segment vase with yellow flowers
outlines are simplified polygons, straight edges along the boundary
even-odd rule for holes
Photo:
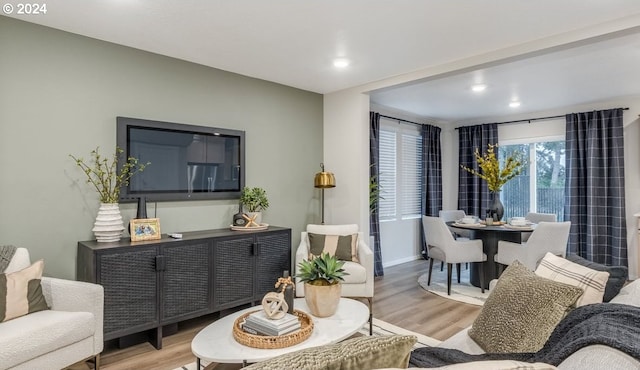
[[[497,144],[488,144],[487,150],[484,154],[480,155],[478,148],[475,149],[474,155],[480,171],[461,165],[461,168],[478,177],[486,181],[492,197],[490,207],[491,212],[495,221],[500,221],[504,213],[504,208],[500,200],[500,192],[502,188],[507,182],[520,174],[524,168],[524,164],[518,155],[514,153],[507,156],[502,167],[496,153]]]
[[[99,153],[99,147],[90,152],[91,159],[87,161],[80,157],[70,156],[86,175],[86,182],[92,185],[98,193],[100,203],[100,207],[92,230],[98,242],[110,242],[120,240],[124,227],[118,203],[121,187],[126,186],[133,175],[144,170],[150,163],[142,164],[135,157],[128,157],[118,169],[118,161],[124,151],[117,147],[111,160]]]

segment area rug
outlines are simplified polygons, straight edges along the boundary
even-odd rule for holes
[[[434,263],[431,284],[427,286],[428,278],[428,272],[421,275],[418,279],[419,285],[424,289],[430,292],[445,298],[454,300],[465,303],[482,306],[489,295],[489,291],[485,289],[485,293],[481,293],[480,288],[471,285],[469,278],[469,269],[462,265],[461,278],[461,282],[457,284],[457,273],[455,267],[452,276],[451,295],[447,295],[447,271],[446,266],[441,272],[439,263]]]
[[[418,339],[418,340],[414,347],[415,348],[434,346],[438,345],[441,341],[415,332],[404,329],[381,320],[375,319],[374,317],[373,326],[373,336],[381,336],[397,334],[408,335],[415,335]],[[196,370],[196,363],[193,362],[186,365],[179,367],[173,370]],[[359,335],[368,335],[369,331],[369,324],[367,323],[358,332]],[[211,368],[218,369],[220,366],[212,366]],[[236,364],[228,364],[233,366]]]

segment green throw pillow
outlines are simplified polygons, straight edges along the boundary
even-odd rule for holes
[[[335,344],[304,349],[251,365],[244,369],[248,370],[279,370],[286,369],[309,370],[351,370],[389,368],[407,368],[411,350],[418,339],[412,335],[392,335],[390,336],[379,336],[371,337],[367,336],[350,339]]]
[[[310,258],[314,256],[318,256],[324,253],[328,253],[333,256],[335,256],[340,260],[358,262],[357,253],[358,234],[357,233],[350,235],[331,235],[308,233],[310,249]]]
[[[582,294],[583,290],[579,288],[538,276],[517,260],[504,271],[469,331],[469,336],[487,352],[497,353],[518,352],[535,352],[541,349],[554,329]]]
[[[22,270],[11,273],[4,274],[0,274],[0,322],[6,321],[31,313],[48,309],[47,304],[42,292],[42,288],[40,283],[44,266],[44,262],[40,260],[30,266]]]

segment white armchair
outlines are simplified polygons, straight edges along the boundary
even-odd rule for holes
[[[354,224],[342,225],[315,225],[311,224],[307,226],[307,231],[301,233],[301,240],[295,256],[295,269],[297,277],[299,270],[298,263],[303,260],[309,258],[309,254],[310,246],[308,237],[308,233],[331,235],[349,235],[357,233],[358,237],[357,253],[359,262],[346,261],[343,268],[350,274],[345,276],[342,285],[342,291],[341,296],[355,298],[367,298],[370,313],[369,317],[370,327],[370,334],[372,331],[372,309],[374,290],[374,258],[373,253],[367,244],[364,233],[358,231],[358,225]],[[300,297],[304,297],[304,284],[296,278],[296,296]]]
[[[100,369],[99,356],[103,348],[103,305],[104,295],[102,286],[88,283],[47,277],[42,277],[41,284],[44,296],[50,309],[33,313],[0,323],[0,369],[61,369],[84,360],[95,360],[95,369]],[[9,273],[21,270],[31,265],[28,250],[24,248],[18,248],[4,272]]]

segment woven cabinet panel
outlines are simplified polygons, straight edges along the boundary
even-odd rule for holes
[[[168,318],[177,317],[202,310],[207,310],[209,301],[208,292],[209,277],[208,242],[190,242],[195,244],[184,243],[177,245],[165,246],[161,252],[166,260],[166,269],[164,273],[163,296],[163,320]]]
[[[214,252],[214,308],[237,302],[248,302],[252,300],[253,294],[253,242],[254,238],[251,236],[239,238],[219,241],[215,243]]]
[[[139,249],[117,253],[101,254],[99,261],[100,277],[99,282],[104,288],[104,331],[105,339],[111,339],[110,333],[131,328],[136,326],[148,324],[151,328],[158,321],[157,312],[157,273],[155,267],[156,248],[150,249]]]
[[[268,292],[275,290],[275,284],[280,276],[282,278],[284,270],[290,270],[290,261],[291,247],[290,234],[287,232],[283,232],[257,236],[257,241],[259,245],[259,252],[256,265],[257,274],[256,291],[256,298],[261,298]],[[289,271],[290,276],[293,271]]]

